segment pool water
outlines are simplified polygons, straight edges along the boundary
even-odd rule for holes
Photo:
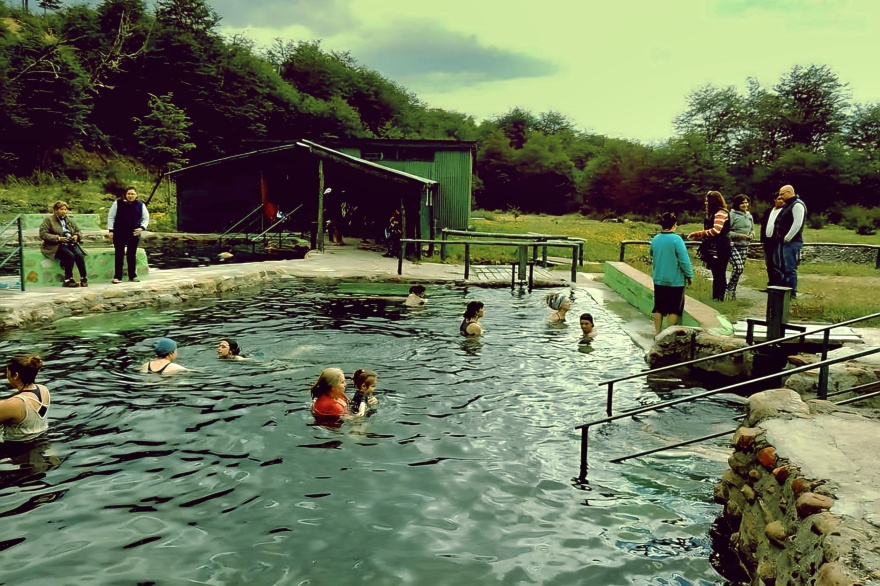
[[[85,584],[182,583],[215,584],[723,584],[710,565],[711,543],[708,533],[721,508],[711,501],[712,485],[726,467],[724,441],[690,451],[678,450],[621,464],[606,464],[609,458],[732,427],[733,406],[711,402],[621,421],[591,433],[589,483],[578,483],[579,437],[575,425],[604,415],[604,391],[595,382],[643,370],[642,353],[625,334],[620,319],[578,288],[568,326],[548,326],[541,293],[428,287],[428,306],[405,309],[401,295],[292,280],[283,286],[171,310],[145,310],[62,320],[45,329],[6,333],[0,344],[3,357],[27,348],[49,360],[37,380],[53,390],[52,428],[47,439],[29,449],[12,452],[6,445],[0,465],[0,582]],[[349,376],[359,367],[378,371],[378,407],[370,417],[333,427],[316,426],[309,411],[309,385],[325,366],[340,366]],[[137,367],[150,357],[150,342],[166,334],[180,343],[179,362],[193,370],[174,377],[138,374]],[[485,337],[472,341],[457,334],[460,315],[468,300],[485,301]],[[636,380],[619,388],[615,410],[658,401],[658,394]],[[599,335],[591,347],[579,347],[576,317],[585,310],[594,314]],[[230,362],[215,359],[220,337],[234,337],[251,360]]]

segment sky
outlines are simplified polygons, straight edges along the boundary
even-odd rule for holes
[[[687,108],[687,94],[707,84],[722,87],[732,85],[744,92],[749,77],[770,88],[796,65],[827,65],[847,86],[855,103],[880,103],[880,79],[876,62],[880,54],[880,2],[874,0],[558,0],[207,0],[222,18],[219,29],[226,34],[244,33],[262,47],[279,38],[285,41],[320,40],[324,50],[348,51],[361,64],[408,88],[429,106],[470,114],[479,120],[500,116],[517,106],[535,113],[554,111],[564,114],[580,130],[649,143],[661,142],[674,134],[673,119]]]

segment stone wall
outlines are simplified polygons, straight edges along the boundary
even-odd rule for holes
[[[837,504],[833,482],[820,478],[807,478],[796,463],[779,456],[765,429],[769,420],[780,418],[810,419],[818,412],[831,409],[828,403],[819,401],[804,403],[796,393],[786,388],[756,394],[749,398],[745,422],[736,432],[732,441],[735,451],[729,459],[730,468],[715,487],[715,500],[724,505],[724,519],[731,530],[730,545],[743,571],[750,577],[749,584],[784,586],[828,586],[866,584],[880,577],[880,563],[876,554],[866,550],[865,545],[876,543],[880,530],[857,519],[837,516],[829,511]],[[817,445],[826,440],[820,431],[814,439]]]

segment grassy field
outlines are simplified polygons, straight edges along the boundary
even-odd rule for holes
[[[107,192],[120,189],[123,194],[126,186],[134,186],[138,191],[141,201],[145,201],[153,186],[153,179],[145,173],[130,169],[109,180],[71,181],[57,179],[50,176],[27,179],[8,179],[0,184],[0,224],[4,224],[18,214],[51,214],[53,203],[60,200],[67,202],[71,209],[71,214],[98,214],[102,225],[106,223],[107,212],[115,199],[115,194]],[[157,191],[149,205],[151,231],[172,232],[176,230],[176,201],[167,184],[163,184]]]
[[[880,272],[871,265],[848,263],[803,263],[799,270],[799,299],[792,304],[792,316],[800,320],[836,322],[878,312],[876,292],[880,286]],[[536,215],[520,215],[492,212],[474,212],[471,229],[484,232],[524,234],[528,233],[561,234],[586,239],[585,262],[618,261],[621,240],[648,240],[659,231],[658,225],[642,222],[617,223],[588,220],[579,215],[556,216]],[[734,320],[755,314],[753,302],[745,298],[732,301],[716,302],[711,299],[711,282],[698,273],[688,294]],[[868,244],[880,245],[880,234],[862,237],[851,230],[830,226],[820,230],[806,229],[803,237],[809,242]],[[471,248],[472,263],[514,262],[514,248],[482,247],[475,245]],[[767,286],[763,260],[751,260],[747,263],[742,285],[758,290]],[[629,245],[626,250],[626,261],[650,275],[647,245]],[[463,263],[463,247],[450,246],[448,262]],[[551,256],[569,258],[570,250],[562,248],[548,251]],[[703,227],[696,224],[679,226],[678,232],[683,235]],[[875,320],[862,325],[880,326],[880,320]],[[699,261],[692,257],[695,266],[699,266]],[[569,270],[563,264],[558,270]]]

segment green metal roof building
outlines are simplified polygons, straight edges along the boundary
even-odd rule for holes
[[[475,142],[469,141],[419,140],[367,139],[322,139],[320,143],[344,153],[394,169],[438,182],[439,188],[434,190],[421,202],[421,235],[439,237],[440,230],[444,228],[465,230],[469,226],[472,198],[472,181],[475,156]]]

